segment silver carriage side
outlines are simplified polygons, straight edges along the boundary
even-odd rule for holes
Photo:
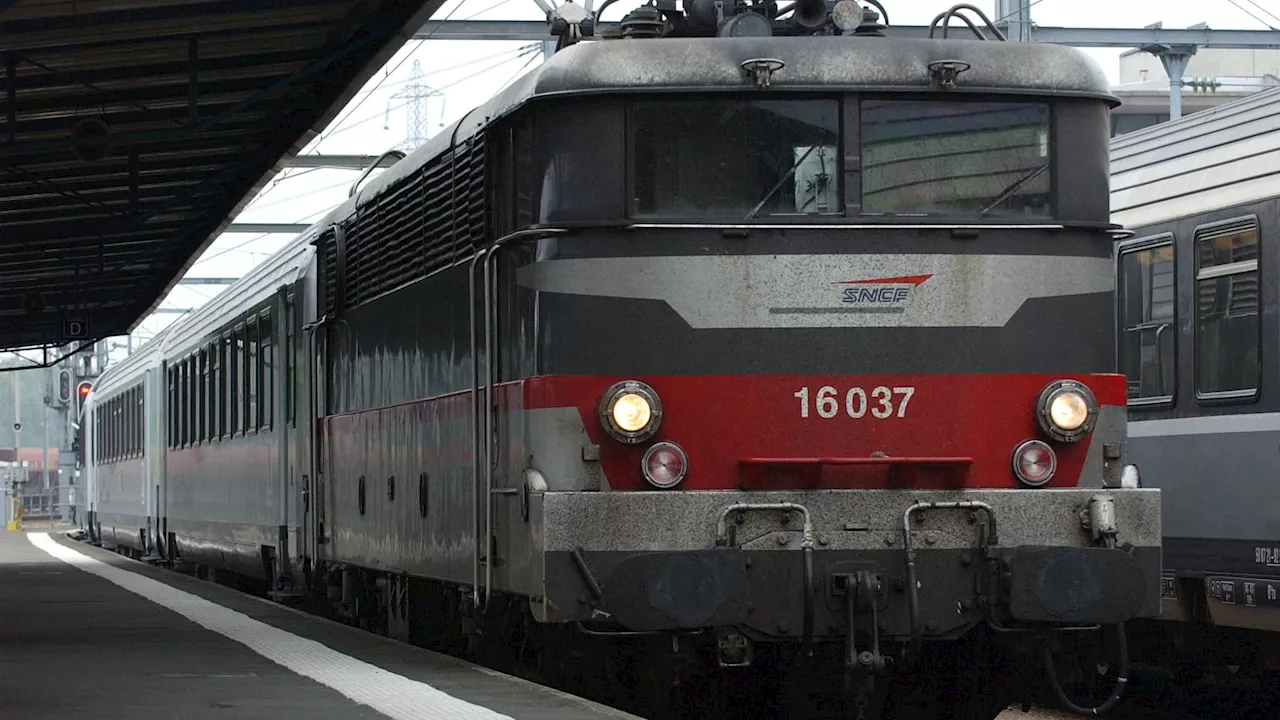
[[[1167,665],[1205,662],[1240,665],[1239,672],[1269,672],[1274,683],[1280,658],[1280,506],[1276,502],[1276,479],[1280,474],[1280,365],[1274,361],[1280,351],[1280,162],[1280,90],[1272,89],[1115,139],[1111,148],[1113,218],[1137,234],[1117,246],[1119,360],[1128,378],[1129,455],[1164,497],[1163,619],[1172,623],[1143,624],[1143,650]]]

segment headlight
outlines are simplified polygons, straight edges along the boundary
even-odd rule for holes
[[[1082,439],[1092,430],[1097,418],[1098,406],[1094,396],[1087,386],[1077,382],[1068,380],[1058,380],[1048,385],[1041,393],[1037,405],[1037,420],[1042,430],[1052,438],[1061,442],[1072,442]]]
[[[661,423],[662,407],[655,391],[644,383],[629,380],[617,383],[609,388],[601,398],[600,411],[602,423],[612,437],[622,443],[633,444],[643,442],[654,435]]]
[[[1132,464],[1124,465],[1121,476],[1121,488],[1128,489],[1138,489],[1142,488],[1139,470],[1137,466]]]

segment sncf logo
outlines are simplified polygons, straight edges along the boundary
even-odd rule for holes
[[[905,308],[910,302],[916,290],[933,276],[930,274],[909,276],[841,281],[832,284],[843,286],[841,303],[859,308],[891,310]]]

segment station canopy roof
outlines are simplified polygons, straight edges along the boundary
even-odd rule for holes
[[[195,260],[269,180],[327,124],[441,4],[439,0],[0,0],[0,74],[5,78],[0,106],[0,349],[72,346],[128,332],[154,309]]]

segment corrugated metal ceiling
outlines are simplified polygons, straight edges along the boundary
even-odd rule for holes
[[[0,98],[0,348],[55,346],[81,340],[66,334],[86,326],[91,340],[125,333],[158,303],[203,249],[282,166],[283,160],[301,150],[442,2],[435,0],[0,0],[0,72],[6,80]]]

